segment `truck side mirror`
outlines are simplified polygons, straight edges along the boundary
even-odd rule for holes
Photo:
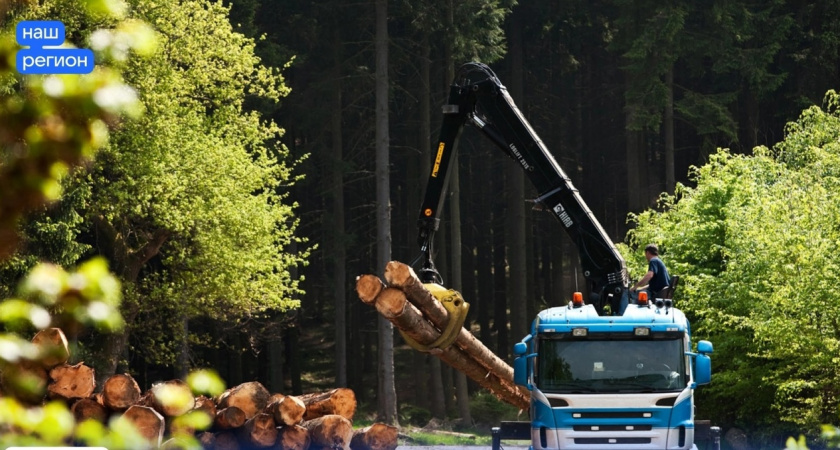
[[[699,354],[695,356],[695,381],[697,385],[702,385],[707,384],[711,382],[711,358],[704,354]]]
[[[514,376],[514,384],[525,386],[531,391],[532,387],[528,381],[530,376],[528,363],[529,355],[527,355],[528,347],[526,342],[519,342],[514,345],[513,352],[516,357],[513,362]]]
[[[529,382],[529,375],[528,364],[529,356],[523,354],[515,358],[513,365],[514,375],[513,380],[515,384],[527,387],[529,391],[532,390],[532,386]]]
[[[697,345],[697,352],[703,354],[713,353],[713,347],[712,343],[706,340],[700,340]]]

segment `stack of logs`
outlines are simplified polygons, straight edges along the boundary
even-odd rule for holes
[[[69,406],[78,423],[90,419],[105,423],[115,415],[129,419],[153,448],[180,448],[176,436],[184,432],[193,433],[204,448],[226,450],[271,448],[300,450],[311,449],[396,449],[399,431],[391,425],[379,423],[355,430],[351,423],[356,410],[355,394],[351,389],[339,388],[324,392],[290,396],[270,392],[259,382],[247,382],[233,387],[216,397],[194,396],[185,382],[177,379],[155,384],[144,393],[130,374],[116,374],[106,379],[97,393],[94,369],[82,363],[68,364],[70,354],[66,337],[60,329],[53,328],[40,331],[31,341],[49,352],[35,364],[26,364],[4,370],[2,382],[3,392],[31,404],[38,404],[46,399],[63,401]],[[203,411],[214,420],[210,430],[197,432],[193,430],[177,429],[179,422],[174,419],[195,411]],[[41,395],[15,389],[10,372],[27,374],[30,379],[39,379],[42,386]],[[184,401],[160,401],[167,398],[179,398]]]
[[[356,291],[361,301],[375,307],[380,314],[391,322],[406,336],[418,343],[427,346],[435,342],[446,328],[449,320],[449,313],[444,307],[424,285],[410,266],[396,261],[392,261],[387,264],[385,272],[385,282],[375,275],[368,274],[359,276],[356,281]],[[461,328],[453,345],[445,348],[431,349],[431,353],[493,393],[500,399],[525,411],[529,408],[529,392],[513,383],[513,369],[487,348],[466,329]]]

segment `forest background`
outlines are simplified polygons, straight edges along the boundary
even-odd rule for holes
[[[96,28],[121,26],[155,35],[157,48],[127,63],[122,73],[136,92],[141,110],[113,128],[110,141],[87,169],[62,178],[62,198],[19,223],[19,251],[2,267],[2,297],[13,295],[18,280],[40,259],[70,267],[95,255],[104,255],[125,288],[122,312],[128,326],[114,339],[90,331],[74,337],[85,360],[97,365],[98,375],[130,370],[143,385],[184,374],[192,367],[215,366],[229,384],[257,379],[274,391],[298,394],[317,380],[354,389],[361,402],[376,407],[384,332],[374,311],[356,300],[352,285],[357,274],[382,272],[383,245],[388,258],[408,262],[416,258],[416,219],[442,105],[457,64],[470,60],[490,62],[526,116],[571,178],[610,236],[621,242],[636,279],[644,269],[638,246],[657,241],[672,272],[682,276],[677,302],[691,317],[696,337],[715,342],[714,383],[698,397],[698,415],[725,427],[742,427],[757,442],[780,447],[789,435],[817,436],[820,424],[838,422],[840,383],[833,374],[840,359],[840,302],[835,297],[839,219],[836,184],[840,129],[836,89],[840,67],[839,2],[590,2],[414,1],[372,2],[244,0],[221,4],[200,0],[130,0],[121,23],[79,6],[78,0],[4,1],[2,28],[7,35],[19,19],[48,17],[65,21],[70,41],[81,47],[96,46]],[[472,303],[469,324],[480,339],[505,359],[539,309],[564,303],[584,281],[577,266],[577,252],[548,215],[529,209],[534,193],[515,164],[481,138],[466,131],[461,140],[458,170],[438,237],[436,261],[446,281]],[[398,368],[414,375],[396,393],[403,420],[464,416],[463,404],[479,390],[433,358],[403,348],[394,335]],[[387,143],[385,203],[383,197],[381,142]],[[19,79],[3,78],[4,96],[21,88]],[[314,371],[324,356],[332,363],[324,373]],[[4,165],[15,155],[4,147]]]

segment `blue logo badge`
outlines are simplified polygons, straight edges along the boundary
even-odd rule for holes
[[[92,72],[94,65],[94,56],[92,50],[88,49],[62,48],[46,48],[61,46],[65,39],[65,28],[63,23],[59,21],[22,21],[16,25],[16,39],[18,44],[29,48],[19,50],[16,55],[16,61],[17,71],[21,74],[86,74]]]

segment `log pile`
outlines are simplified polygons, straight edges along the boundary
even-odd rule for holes
[[[107,378],[98,391],[94,370],[83,363],[68,364],[70,355],[66,338],[59,328],[41,331],[33,340],[47,357],[5,368],[0,381],[3,395],[11,395],[30,405],[42,404],[49,400],[60,400],[66,402],[78,424],[88,419],[106,423],[115,416],[130,420],[152,448],[184,448],[179,439],[186,434],[194,435],[204,449],[259,449],[320,450],[324,449],[393,450],[398,446],[398,431],[396,427],[379,423],[354,430],[352,422],[357,407],[354,391],[342,388],[296,396],[271,393],[259,382],[246,382],[230,388],[216,397],[195,396],[183,380],[171,380],[155,384],[144,393],[131,374],[116,374]],[[212,427],[204,432],[188,429],[177,418],[198,412],[205,414],[212,420]],[[10,374],[32,374],[42,390],[31,392],[17,389]]]
[[[449,321],[449,313],[440,302],[424,285],[410,266],[396,261],[390,261],[385,268],[385,282],[375,275],[367,274],[359,276],[356,281],[356,291],[362,302],[375,307],[380,314],[394,324],[405,336],[422,345],[429,345],[437,341]],[[465,375],[504,401],[524,410],[529,409],[529,393],[523,388],[514,384],[512,368],[486,347],[466,329],[461,328],[453,344],[444,348],[433,348],[429,352]]]

